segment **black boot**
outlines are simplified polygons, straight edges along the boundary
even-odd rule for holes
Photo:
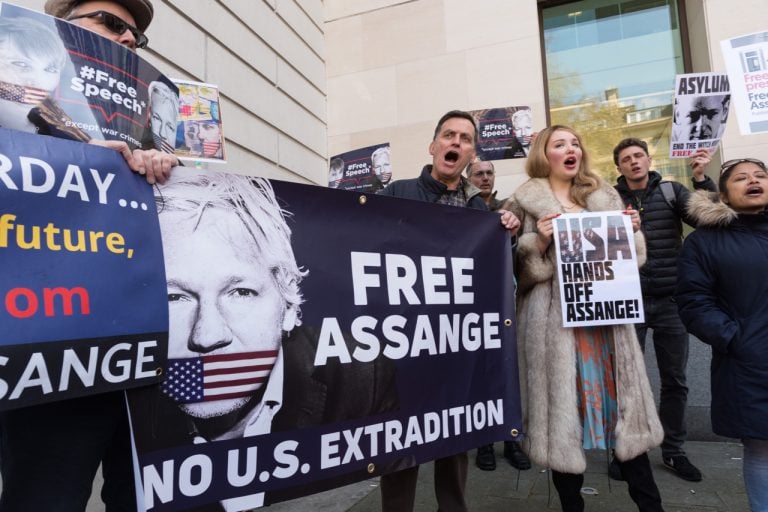
[[[655,482],[647,454],[642,454],[635,458],[628,461],[619,461],[621,472],[628,485],[630,496],[637,505],[640,512],[665,512],[662,507],[660,494]]]
[[[584,478],[583,474],[562,473],[552,469],[552,479],[559,496],[561,507],[563,512],[584,512],[584,501],[581,495],[581,490]]]
[[[478,468],[485,471],[492,471],[496,469],[496,462],[493,444],[490,444],[479,447],[477,451],[475,463]]]
[[[504,441],[504,456],[512,466],[519,470],[527,470],[531,468],[531,463],[529,458],[522,450],[518,442],[511,441]]]

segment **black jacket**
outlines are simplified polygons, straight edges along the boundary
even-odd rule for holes
[[[671,181],[675,194],[675,200],[672,208],[667,204],[660,186],[662,180],[661,175],[654,171],[650,171],[647,188],[637,196],[629,188],[625,178],[621,175],[615,188],[620,194],[625,205],[631,205],[641,213],[641,229],[647,241],[647,262],[640,270],[641,287],[643,295],[656,297],[671,296],[675,290],[677,270],[677,262],[682,246],[683,221],[695,228],[695,220],[685,211],[691,193],[681,184]],[[716,190],[715,183],[708,177],[702,182],[694,182],[694,189]]]
[[[444,193],[448,190],[446,185],[434,179],[431,175],[432,165],[426,165],[422,170],[421,175],[416,178],[400,180],[392,182],[382,190],[378,192],[379,194],[402,198],[418,200],[427,202],[436,203]],[[480,195],[480,190],[475,187],[462,177],[461,182],[467,197],[467,206],[471,208],[482,210],[488,210]]]
[[[699,222],[697,230],[686,239],[679,263],[679,279],[676,297],[681,319],[691,333],[712,347],[711,382],[712,401],[711,410],[713,431],[719,435],[736,438],[768,439],[768,300],[768,213],[748,215],[738,214],[722,203],[708,200],[698,192],[691,200],[689,208]]]

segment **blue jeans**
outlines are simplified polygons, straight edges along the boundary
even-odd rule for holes
[[[0,512],[83,512],[91,494],[94,477],[101,462],[104,481],[102,496],[107,512],[136,512],[136,506],[129,429],[124,393],[119,391],[6,411],[0,414],[0,468],[3,480],[2,496],[0,496]]]
[[[685,417],[688,389],[686,382],[686,371],[689,347],[689,336],[679,317],[676,304],[670,296],[656,297],[644,296],[645,323],[635,325],[640,346],[644,351],[647,328],[653,329],[653,341],[661,382],[659,415],[664,431],[664,439],[661,447],[664,458],[684,454],[683,445],[687,436]]]
[[[768,440],[747,439],[743,439],[742,442],[744,446],[743,475],[747,494],[752,512],[768,512],[768,479]]]

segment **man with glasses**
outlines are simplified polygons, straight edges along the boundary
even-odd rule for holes
[[[480,196],[486,204],[487,208],[491,211],[498,211],[504,203],[504,200],[496,199],[497,192],[493,190],[495,182],[495,170],[492,162],[477,159],[467,167],[466,172],[469,182],[480,190]]]
[[[108,512],[135,512],[137,508],[131,456],[129,426],[123,391],[118,391],[6,411],[0,414],[0,470],[2,474],[2,494],[0,498],[0,512],[54,511],[59,512],[84,512],[91,494],[94,477],[101,463],[104,480],[101,496]],[[147,40],[143,33],[152,19],[153,7],[149,0],[76,1],[72,0],[49,0],[44,7],[47,13],[76,23],[133,50],[146,45]],[[154,150],[132,150],[122,141],[91,141],[121,152],[132,170],[146,175],[148,183],[163,182],[178,161],[174,155]]]
[[[619,142],[613,152],[614,162],[620,174],[616,188],[626,205],[630,205],[640,213],[642,230],[647,242],[647,262],[640,270],[645,316],[645,323],[635,324],[639,343],[644,350],[647,329],[652,328],[654,346],[661,382],[659,415],[664,431],[662,454],[664,464],[683,480],[700,481],[702,474],[688,459],[683,448],[687,434],[685,420],[688,389],[686,383],[686,371],[689,341],[687,332],[678,315],[677,306],[673,299],[677,277],[677,262],[682,246],[682,221],[694,227],[695,223],[686,210],[690,193],[682,184],[671,181],[662,181],[661,174],[650,170],[651,160],[646,142],[635,138],[628,138]],[[703,148],[694,154],[691,160],[694,189],[716,190],[715,183],[703,173],[711,159],[709,152]],[[610,477],[621,481],[621,469],[614,459],[609,468]]]

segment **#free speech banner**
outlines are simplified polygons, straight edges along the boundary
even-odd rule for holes
[[[516,106],[512,107],[494,108],[470,111],[477,125],[478,134],[477,147],[477,154],[480,159],[486,161],[527,157],[531,147],[533,130],[531,109],[527,106]]]
[[[644,322],[644,311],[631,218],[619,211],[609,212],[594,212],[562,215],[553,220],[563,323],[563,327],[593,326]]]
[[[389,142],[349,151],[334,156],[330,159],[329,172],[329,187],[339,189],[374,193],[383,188],[390,182],[392,177],[391,162],[391,150]]]
[[[94,139],[124,141],[132,148],[154,148],[169,152],[173,151],[178,103],[178,89],[170,80],[128,48],[72,23],[0,1],[0,23],[5,40],[0,50],[1,60],[15,63],[0,67],[0,126],[28,132],[82,141]],[[150,105],[150,88],[155,92],[157,106]],[[164,133],[164,125],[171,126],[172,132]]]
[[[157,382],[165,360],[168,323],[166,290],[160,234],[151,188],[143,177],[131,172],[118,152],[86,144],[0,129],[0,266],[4,269],[0,277],[0,334],[0,410]]]
[[[128,391],[136,455],[138,493],[147,511],[182,510],[204,506],[243,510],[379,475],[520,434],[521,420],[515,334],[511,239],[494,213],[236,175],[176,169],[170,181],[158,189],[161,228],[163,232],[170,313],[169,366],[164,384]],[[257,317],[259,325],[244,326]]]

